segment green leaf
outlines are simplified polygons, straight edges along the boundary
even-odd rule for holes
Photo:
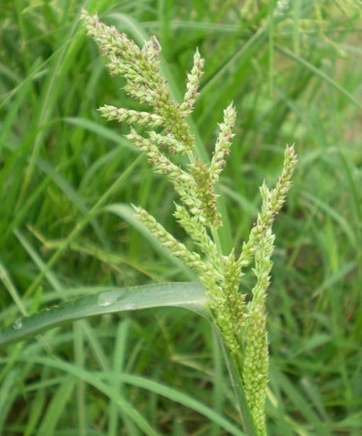
[[[212,409],[207,405],[184,393],[178,390],[146,378],[126,373],[118,372],[89,372],[78,366],[71,363],[48,357],[28,356],[26,362],[33,362],[49,368],[56,368],[85,382],[92,386],[113,400],[115,404],[141,428],[148,435],[157,436],[160,434],[153,430],[143,416],[135,409],[121,393],[115,390],[114,385],[117,381],[131,385],[162,396],[196,411],[206,417],[211,421],[216,423],[230,435],[239,436],[246,436],[246,434],[223,416]]]
[[[88,317],[117,312],[169,306],[182,307],[195,312],[206,318],[210,318],[206,308],[207,299],[204,289],[201,284],[192,282],[185,282],[181,283],[175,283],[155,284],[130,288],[119,288],[89,295],[48,308],[29,317],[18,318],[13,324],[0,330],[0,345],[2,345],[36,335],[43,331],[65,323]]]

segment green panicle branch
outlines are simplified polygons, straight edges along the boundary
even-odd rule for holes
[[[83,11],[81,17],[88,34],[92,37],[108,60],[108,67],[112,75],[120,75],[126,80],[125,91],[130,97],[147,106],[149,110],[139,111],[107,105],[100,108],[101,115],[108,119],[128,124],[131,128],[127,138],[136,144],[145,155],[153,169],[169,179],[179,197],[179,202],[175,204],[174,217],[194,243],[193,248],[189,249],[172,235],[152,216],[142,208],[135,207],[138,217],[171,253],[183,261],[196,272],[208,295],[208,309],[220,333],[223,343],[231,357],[246,404],[241,406],[251,416],[251,424],[246,426],[249,435],[266,435],[265,402],[268,377],[268,340],[266,326],[266,293],[270,282],[271,260],[274,244],[272,225],[284,202],[289,189],[296,161],[296,156],[293,145],[285,149],[283,171],[272,191],[264,183],[260,189],[262,200],[261,210],[247,240],[237,257],[234,249],[227,255],[222,253],[218,233],[223,220],[217,205],[216,187],[230,151],[236,114],[232,103],[224,111],[223,120],[220,124],[213,154],[209,163],[203,163],[198,159],[187,118],[193,111],[204,64],[199,52],[195,53],[191,70],[186,77],[186,90],[181,104],[174,100],[165,79],[160,73],[158,57],[161,47],[154,36],[140,48],[124,34],[100,22],[97,16]],[[245,294],[239,291],[245,270],[250,266],[255,276],[255,284],[251,292],[252,299],[247,303]],[[185,156],[187,162],[182,166],[174,162],[175,156]]]

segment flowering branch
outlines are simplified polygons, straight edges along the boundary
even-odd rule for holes
[[[138,217],[159,240],[167,248],[196,272],[208,295],[208,309],[221,334],[224,343],[235,365],[252,420],[252,426],[248,433],[260,436],[266,435],[265,412],[265,400],[268,377],[268,342],[266,326],[266,293],[270,282],[271,260],[274,244],[272,225],[284,202],[291,183],[291,179],[296,163],[296,155],[293,146],[286,148],[282,173],[274,189],[269,190],[264,183],[260,189],[262,200],[261,211],[247,241],[243,245],[240,255],[236,258],[234,248],[229,255],[224,255],[221,251],[217,230],[222,224],[222,218],[217,206],[216,187],[230,151],[236,114],[232,104],[225,109],[211,160],[207,165],[197,158],[193,137],[186,119],[192,113],[203,71],[204,61],[197,50],[194,56],[193,66],[186,78],[186,89],[182,103],[176,102],[172,97],[165,79],[160,75],[158,57],[161,47],[154,36],[141,49],[124,34],[100,22],[96,15],[90,15],[83,10],[81,17],[85,27],[108,59],[108,67],[112,75],[120,75],[126,79],[125,91],[132,98],[149,107],[149,111],[138,111],[106,105],[99,109],[101,114],[109,120],[116,120],[130,125],[130,133],[126,136],[145,153],[151,166],[170,180],[179,196],[179,202],[175,206],[174,217],[194,242],[194,250],[190,250],[167,231],[156,219],[143,209],[135,207]],[[255,280],[251,301],[246,304],[246,295],[239,291],[245,268],[253,265]],[[168,156],[185,155],[188,163],[182,167],[173,162]],[[137,132],[136,127],[150,129],[143,133]]]

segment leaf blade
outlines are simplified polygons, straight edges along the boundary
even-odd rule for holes
[[[41,311],[31,316],[17,319],[13,324],[0,330],[0,346],[12,342],[21,340],[62,324],[89,317],[118,312],[159,307],[181,307],[193,311],[206,318],[209,316],[206,307],[207,299],[204,289],[201,284],[194,282],[182,282],[178,283],[171,283],[155,284],[129,288],[119,288],[81,297],[72,301],[68,301]]]

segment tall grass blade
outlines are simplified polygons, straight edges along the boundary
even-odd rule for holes
[[[184,282],[186,283],[173,283],[150,285],[132,288],[122,288],[90,295],[46,309],[31,316],[17,319],[12,325],[0,330],[0,345],[21,340],[62,324],[84,318],[117,312],[167,306],[182,307],[191,310],[207,318],[208,314],[206,310],[206,298],[203,287],[197,283]]]

